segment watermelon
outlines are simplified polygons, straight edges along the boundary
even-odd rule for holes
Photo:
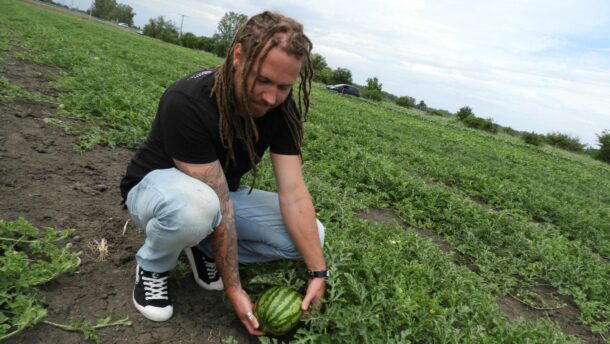
[[[255,306],[254,313],[259,322],[261,330],[268,334],[275,335],[280,335],[286,333],[298,323],[301,317],[301,306],[302,300],[300,294],[293,289],[286,287],[278,287],[271,287],[261,295]]]

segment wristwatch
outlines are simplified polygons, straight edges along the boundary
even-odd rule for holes
[[[322,270],[314,271],[308,270],[308,274],[310,278],[327,278],[331,275],[330,274],[328,270]]]

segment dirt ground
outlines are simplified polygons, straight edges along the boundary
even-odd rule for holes
[[[129,215],[120,206],[119,182],[132,153],[128,150],[99,147],[84,153],[77,153],[72,149],[77,137],[45,122],[45,118],[56,117],[56,105],[17,99],[9,104],[0,104],[0,219],[11,220],[23,217],[38,227],[73,228],[77,231],[71,240],[75,250],[82,251],[82,263],[75,274],[66,274],[42,288],[48,303],[48,320],[65,324],[70,315],[96,323],[97,319],[111,315],[114,320],[129,317],[134,325],[106,328],[98,331],[103,343],[220,343],[224,337],[232,336],[241,343],[258,343],[256,339],[250,337],[233,314],[231,307],[222,292],[208,292],[199,288],[190,275],[171,279],[175,304],[174,316],[167,322],[157,323],[145,319],[133,307],[131,296],[134,281],[135,263],[134,256],[145,236],[131,224],[122,232]],[[44,86],[54,78],[55,72],[52,68],[10,58],[0,61],[0,71],[13,83],[27,90],[52,95],[58,92]],[[40,324],[8,340],[7,343],[84,343],[84,337],[80,333],[66,332],[44,324]],[[109,247],[109,258],[98,262],[99,254],[91,249],[92,243],[106,239]]]
[[[44,120],[57,117],[57,105],[21,99],[0,106],[0,219],[8,220],[23,217],[38,227],[73,228],[77,230],[71,240],[75,250],[82,251],[82,263],[75,274],[65,274],[41,289],[48,302],[48,320],[66,324],[69,316],[93,321],[110,315],[114,319],[129,317],[134,325],[108,328],[97,331],[104,343],[221,343],[223,337],[232,336],[240,343],[258,343],[257,339],[249,336],[234,315],[222,292],[210,292],[199,289],[190,276],[175,276],[170,280],[175,302],[174,316],[168,322],[156,323],[146,319],[133,308],[131,296],[133,286],[135,266],[134,256],[145,236],[139,229],[129,223],[124,229],[128,216],[120,205],[119,182],[132,153],[127,149],[99,147],[84,153],[77,153],[72,149],[77,137]],[[505,296],[499,300],[500,307],[511,320],[521,316],[532,321],[546,314],[559,323],[565,333],[576,335],[590,343],[603,343],[602,339],[577,322],[579,311],[568,298],[562,298],[569,306],[549,314],[534,310]],[[6,57],[0,64],[0,71],[13,83],[27,90],[54,96],[59,92],[48,87],[48,82],[54,79],[56,72],[53,68]],[[81,334],[63,331],[42,323],[8,340],[7,343],[81,343],[85,341]],[[372,222],[391,223],[395,221],[403,225],[393,212],[371,209],[361,216]],[[420,230],[419,234],[429,238],[445,252],[454,252],[450,245],[432,231]],[[104,239],[108,242],[109,256],[103,261],[91,246]],[[541,294],[551,294],[554,290],[536,290]]]

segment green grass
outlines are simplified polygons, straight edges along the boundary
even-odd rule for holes
[[[573,343],[576,339],[566,336],[551,320],[509,322],[497,307],[497,298],[509,294],[535,306],[546,307],[529,296],[533,286],[547,284],[572,297],[582,313],[581,321],[606,337],[610,326],[610,269],[607,262],[610,251],[610,165],[547,147],[531,147],[514,138],[469,129],[452,120],[335,94],[318,87],[313,89],[310,118],[306,125],[304,164],[306,180],[327,233],[326,258],[332,270],[324,312],[308,316],[309,328],[299,330],[295,342],[408,342]],[[0,0],[0,48],[18,45],[25,49],[10,54],[60,68],[57,86],[65,91],[57,98],[63,116],[85,122],[79,147],[85,149],[97,144],[135,147],[147,135],[160,95],[171,82],[202,67],[216,65],[221,60],[211,55],[174,46],[107,26],[13,1]],[[255,296],[262,285],[285,284],[302,289],[306,280],[298,273],[303,265],[285,263],[248,269],[248,286]],[[453,258],[416,233],[420,229],[430,229],[443,236],[479,273],[454,263]],[[409,226],[374,225],[360,219],[357,214],[371,207],[391,209]],[[260,168],[258,187],[272,190],[276,187],[267,158]]]

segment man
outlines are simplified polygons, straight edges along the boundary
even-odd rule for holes
[[[238,316],[250,334],[262,336],[249,296],[241,287],[237,263],[251,263],[282,259],[303,259],[311,276],[301,308],[305,310],[324,296],[327,269],[322,251],[324,228],[316,218],[312,200],[302,178],[300,152],[303,135],[303,122],[308,110],[312,72],[311,59],[311,41],[304,35],[302,25],[292,19],[276,13],[264,12],[253,17],[238,31],[224,63],[217,69],[201,71],[176,82],[168,88],[162,97],[150,134],[134,155],[121,182],[121,190],[125,204],[134,222],[147,232],[145,242],[137,252],[136,282],[133,295],[134,306],[146,317],[155,321],[165,321],[173,315],[173,309],[168,282],[168,271],[175,267],[180,253],[184,251],[192,267],[196,282],[206,290],[224,289]],[[256,179],[256,165],[269,147],[278,190],[278,194],[252,189]],[[251,187],[240,187],[240,178],[251,169],[255,179]],[[297,102],[293,97],[293,85],[298,82]]]

